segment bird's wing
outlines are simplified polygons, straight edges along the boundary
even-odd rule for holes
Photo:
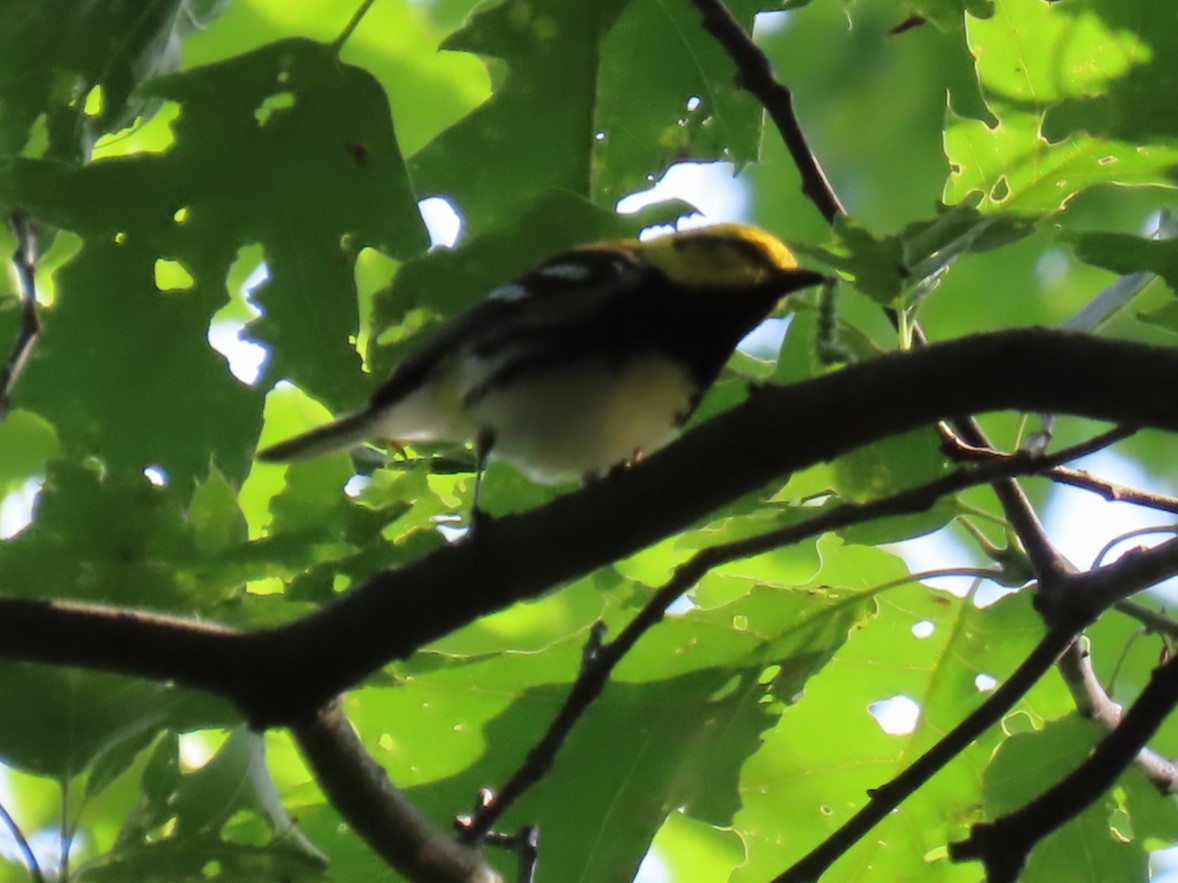
[[[422,345],[399,363],[388,381],[376,390],[369,404],[372,410],[389,408],[421,386],[448,358],[462,351],[484,358],[506,346],[528,346],[529,340],[549,338],[556,347],[585,328],[601,310],[603,302],[634,285],[644,271],[633,255],[621,249],[585,248],[572,250],[550,258],[517,279],[492,291],[489,295],[433,332]]]

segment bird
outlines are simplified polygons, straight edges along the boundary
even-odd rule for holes
[[[801,268],[791,250],[773,234],[751,225],[728,223],[680,231],[645,240],[611,240],[577,247],[546,259],[435,330],[396,367],[365,408],[260,451],[256,458],[266,462],[297,462],[369,441],[474,443],[479,477],[489,460],[506,460],[535,482],[551,484],[570,478],[597,479],[657,451],[676,437],[743,338],[758,325],[792,292],[827,281],[821,273]],[[479,483],[476,477],[475,508],[478,512]]]

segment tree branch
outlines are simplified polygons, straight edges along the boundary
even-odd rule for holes
[[[7,829],[28,872],[31,883],[46,883],[45,877],[40,867],[36,856],[28,840],[15,820],[0,802],[0,820]]]
[[[1066,467],[1057,467],[1039,475],[1060,484],[1064,484],[1092,492],[1110,502],[1124,502],[1172,513],[1178,513],[1178,498],[1150,492],[1104,480],[1085,471]],[[988,447],[976,448],[962,443],[954,446],[953,455],[956,460],[984,460],[1009,455]],[[1131,436],[1136,430],[1131,427],[1119,427],[1109,433],[1116,436],[1115,440]]]
[[[1123,600],[1113,605],[1115,609],[1127,616],[1137,619],[1151,631],[1165,636],[1173,640],[1178,639],[1178,623],[1166,615],[1138,602]]]
[[[809,147],[794,110],[791,91],[774,77],[770,62],[720,0],[691,0],[702,15],[702,24],[723,47],[738,69],[737,83],[759,100],[776,126],[802,178],[802,190],[829,224],[845,212],[818,160]]]
[[[1178,513],[1178,498],[1166,495],[1154,493],[1114,483],[1094,476],[1086,471],[1060,467],[1044,475],[1055,482],[1072,486],[1095,493],[1110,502],[1125,502],[1171,513]]]
[[[1021,486],[1012,479],[995,482],[993,488],[1008,522],[1021,543],[1031,567],[1040,582],[1040,591],[1050,591],[1055,577],[1075,572],[1076,568],[1051,543],[1039,518]],[[971,417],[962,417],[953,421],[953,430],[962,441],[976,451],[987,451],[999,455],[977,421]],[[1120,428],[1112,430],[1113,437],[1123,437]]]
[[[383,768],[372,759],[336,702],[332,702],[310,721],[293,727],[291,731],[318,784],[350,826],[395,870],[416,883],[502,883],[502,877],[489,866],[477,852],[434,827],[388,778]]]
[[[667,608],[714,568],[744,558],[754,556],[832,531],[884,517],[925,511],[941,498],[973,486],[1020,474],[1034,473],[1088,453],[1097,440],[1090,440],[1047,456],[1032,456],[1028,452],[992,460],[978,468],[961,469],[932,481],[872,502],[841,504],[805,521],[738,540],[705,548],[682,564],[613,642],[592,647],[569,694],[543,738],[531,750],[524,762],[492,799],[482,802],[469,823],[463,826],[463,841],[473,844],[489,831],[508,808],[550,770],[561,747],[587,709],[600,695],[614,669],[645,633],[662,621]]]
[[[1082,716],[1092,721],[1107,734],[1119,725],[1123,717],[1123,708],[1110,698],[1095,675],[1089,651],[1083,645],[1084,641],[1075,641],[1061,657],[1057,666],[1076,704],[1077,710]],[[1178,770],[1173,763],[1147,748],[1143,748],[1135,759],[1135,764],[1162,793],[1172,793],[1178,789]]]
[[[989,883],[1015,883],[1030,852],[1037,843],[1092,804],[1114,784],[1124,770],[1132,763],[1178,702],[1178,657],[1155,670],[1148,684],[1114,730],[1102,741],[1088,758],[1052,788],[1022,808],[993,822],[975,825],[968,840],[950,845],[950,856],[956,861],[975,859],[983,862]]]
[[[490,832],[485,835],[485,843],[511,852],[515,855],[517,868],[516,879],[517,883],[534,883],[536,867],[538,863],[540,830],[538,826],[530,825],[524,827],[514,834],[505,834]]]
[[[1067,413],[1178,431],[1178,394],[1168,378],[1178,375],[1178,350],[1030,329],[1017,329],[930,345],[913,352],[891,354],[792,386],[761,388],[743,404],[699,426],[639,466],[529,512],[496,520],[475,541],[452,544],[396,570],[379,573],[316,613],[285,626],[246,633],[161,616],[66,603],[15,599],[0,601],[0,657],[78,665],[179,682],[219,693],[235,702],[256,726],[304,720],[325,702],[387,663],[484,615],[543,592],[690,526],[713,510],[785,474],[837,456],[873,441],[962,413],[1009,409]],[[1157,563],[1159,548],[1122,557]],[[1105,606],[1124,597],[1116,593],[1091,599]]]
[[[1071,626],[1057,626],[1048,631],[1040,642],[1009,678],[974,711],[919,758],[889,782],[871,791],[868,803],[821,844],[775,879],[771,883],[815,883],[830,866],[915,791],[991,726],[999,721],[1013,706],[1052,666],[1060,654],[1073,640],[1079,629]]]
[[[1096,571],[1062,575],[1059,579],[1058,606],[1045,617],[1051,625],[1043,639],[1007,680],[990,697],[927,752],[887,784],[872,791],[868,804],[810,853],[777,878],[772,883],[812,883],[883,818],[984,731],[1003,717],[1096,617],[1113,601],[1145,589],[1178,570],[1178,539],[1147,550],[1137,550]]]

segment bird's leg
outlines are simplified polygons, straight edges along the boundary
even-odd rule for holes
[[[485,428],[477,435],[475,445],[476,465],[474,498],[472,508],[468,536],[475,536],[479,530],[479,526],[488,524],[493,518],[483,510],[481,505],[483,480],[488,462],[489,456],[495,440],[494,432]]]
[[[644,452],[640,449],[636,449],[630,457],[613,465],[603,472],[592,476],[594,481],[611,481],[616,479],[629,469],[641,463],[645,458]],[[584,484],[590,484],[589,475],[587,474]]]

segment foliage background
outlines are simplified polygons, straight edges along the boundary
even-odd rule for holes
[[[0,432],[0,492],[37,500],[33,522],[0,544],[0,588],[10,596],[75,598],[173,611],[243,626],[289,621],[371,574],[443,543],[434,521],[469,500],[469,477],[395,464],[358,483],[345,455],[287,469],[253,464],[252,451],[361,403],[415,338],[540,257],[574,243],[629,233],[684,213],[674,202],[618,217],[613,206],[681,160],[733,162],[750,218],[802,246],[832,245],[829,228],[800,192],[796,170],[689,4],[638,0],[376,3],[335,53],[353,9],[303,0],[158,0],[145,4],[11,0],[0,40],[0,204],[27,207],[42,226],[43,335]],[[919,314],[932,339],[1015,325],[1060,323],[1122,272],[1148,267],[1164,275],[1102,332],[1167,343],[1174,329],[1174,250],[1109,235],[1147,233],[1172,197],[1178,126],[1178,22],[1160,0],[820,3],[758,19],[758,39],[793,92],[800,120],[854,220],[834,243],[859,285],[842,296],[849,343],[861,357],[896,344],[877,302],[898,292],[897,259],[923,259],[914,225],[935,220],[938,201],[975,206],[958,258]],[[629,880],[652,847],[670,880],[765,880],[806,852],[1009,673],[1042,632],[1025,593],[986,606],[922,584],[875,590],[908,570],[886,543],[930,532],[968,513],[995,542],[1004,538],[991,494],[979,489],[924,514],[789,548],[715,571],[691,595],[695,605],[646,637],[574,735],[556,770],[506,821],[543,825],[541,880]],[[265,758],[229,706],[182,689],[72,670],[4,663],[0,753],[9,769],[0,797],[46,863],[72,833],[75,879],[314,879],[395,879],[339,821],[281,731],[265,734]],[[816,494],[863,500],[944,471],[933,437],[921,431],[798,474],[699,527],[548,596],[473,624],[349,693],[345,707],[372,753],[440,824],[513,769],[564,697],[589,626],[601,617],[616,631],[693,548],[796,516]],[[1087,753],[1095,737],[1058,679],[1046,678],[1013,713],[885,821],[824,880],[977,880],[978,868],[947,862],[943,846],[978,819],[1022,803]],[[1178,839],[1175,808],[1133,772],[1107,798],[1038,849],[1026,879],[1143,880],[1148,852]],[[803,301],[778,354],[743,355],[703,408],[704,416],[740,399],[747,375],[786,383],[816,374],[813,303]],[[1133,696],[1161,651],[1160,639],[1109,613],[1092,634],[1095,660],[1119,700]],[[460,248],[431,250],[417,202],[444,197],[462,220]],[[208,341],[237,329],[268,352],[258,376],[237,375]],[[1172,480],[1168,438],[1144,432],[1123,448],[1158,487]],[[551,496],[501,468],[489,476],[496,511],[531,508]],[[886,733],[871,708],[902,694],[922,712],[911,730]],[[1016,445],[1023,425],[1009,414],[986,422],[1000,444]],[[0,301],[0,341],[14,337],[20,318],[15,294]],[[27,879],[11,847],[0,880]],[[1178,753],[1173,724],[1154,743],[1163,754]],[[772,3],[732,3],[744,23]],[[1057,428],[1062,443],[1090,429],[1077,420]],[[961,564],[986,563],[974,546],[960,546]],[[888,33],[915,12],[926,25]]]

